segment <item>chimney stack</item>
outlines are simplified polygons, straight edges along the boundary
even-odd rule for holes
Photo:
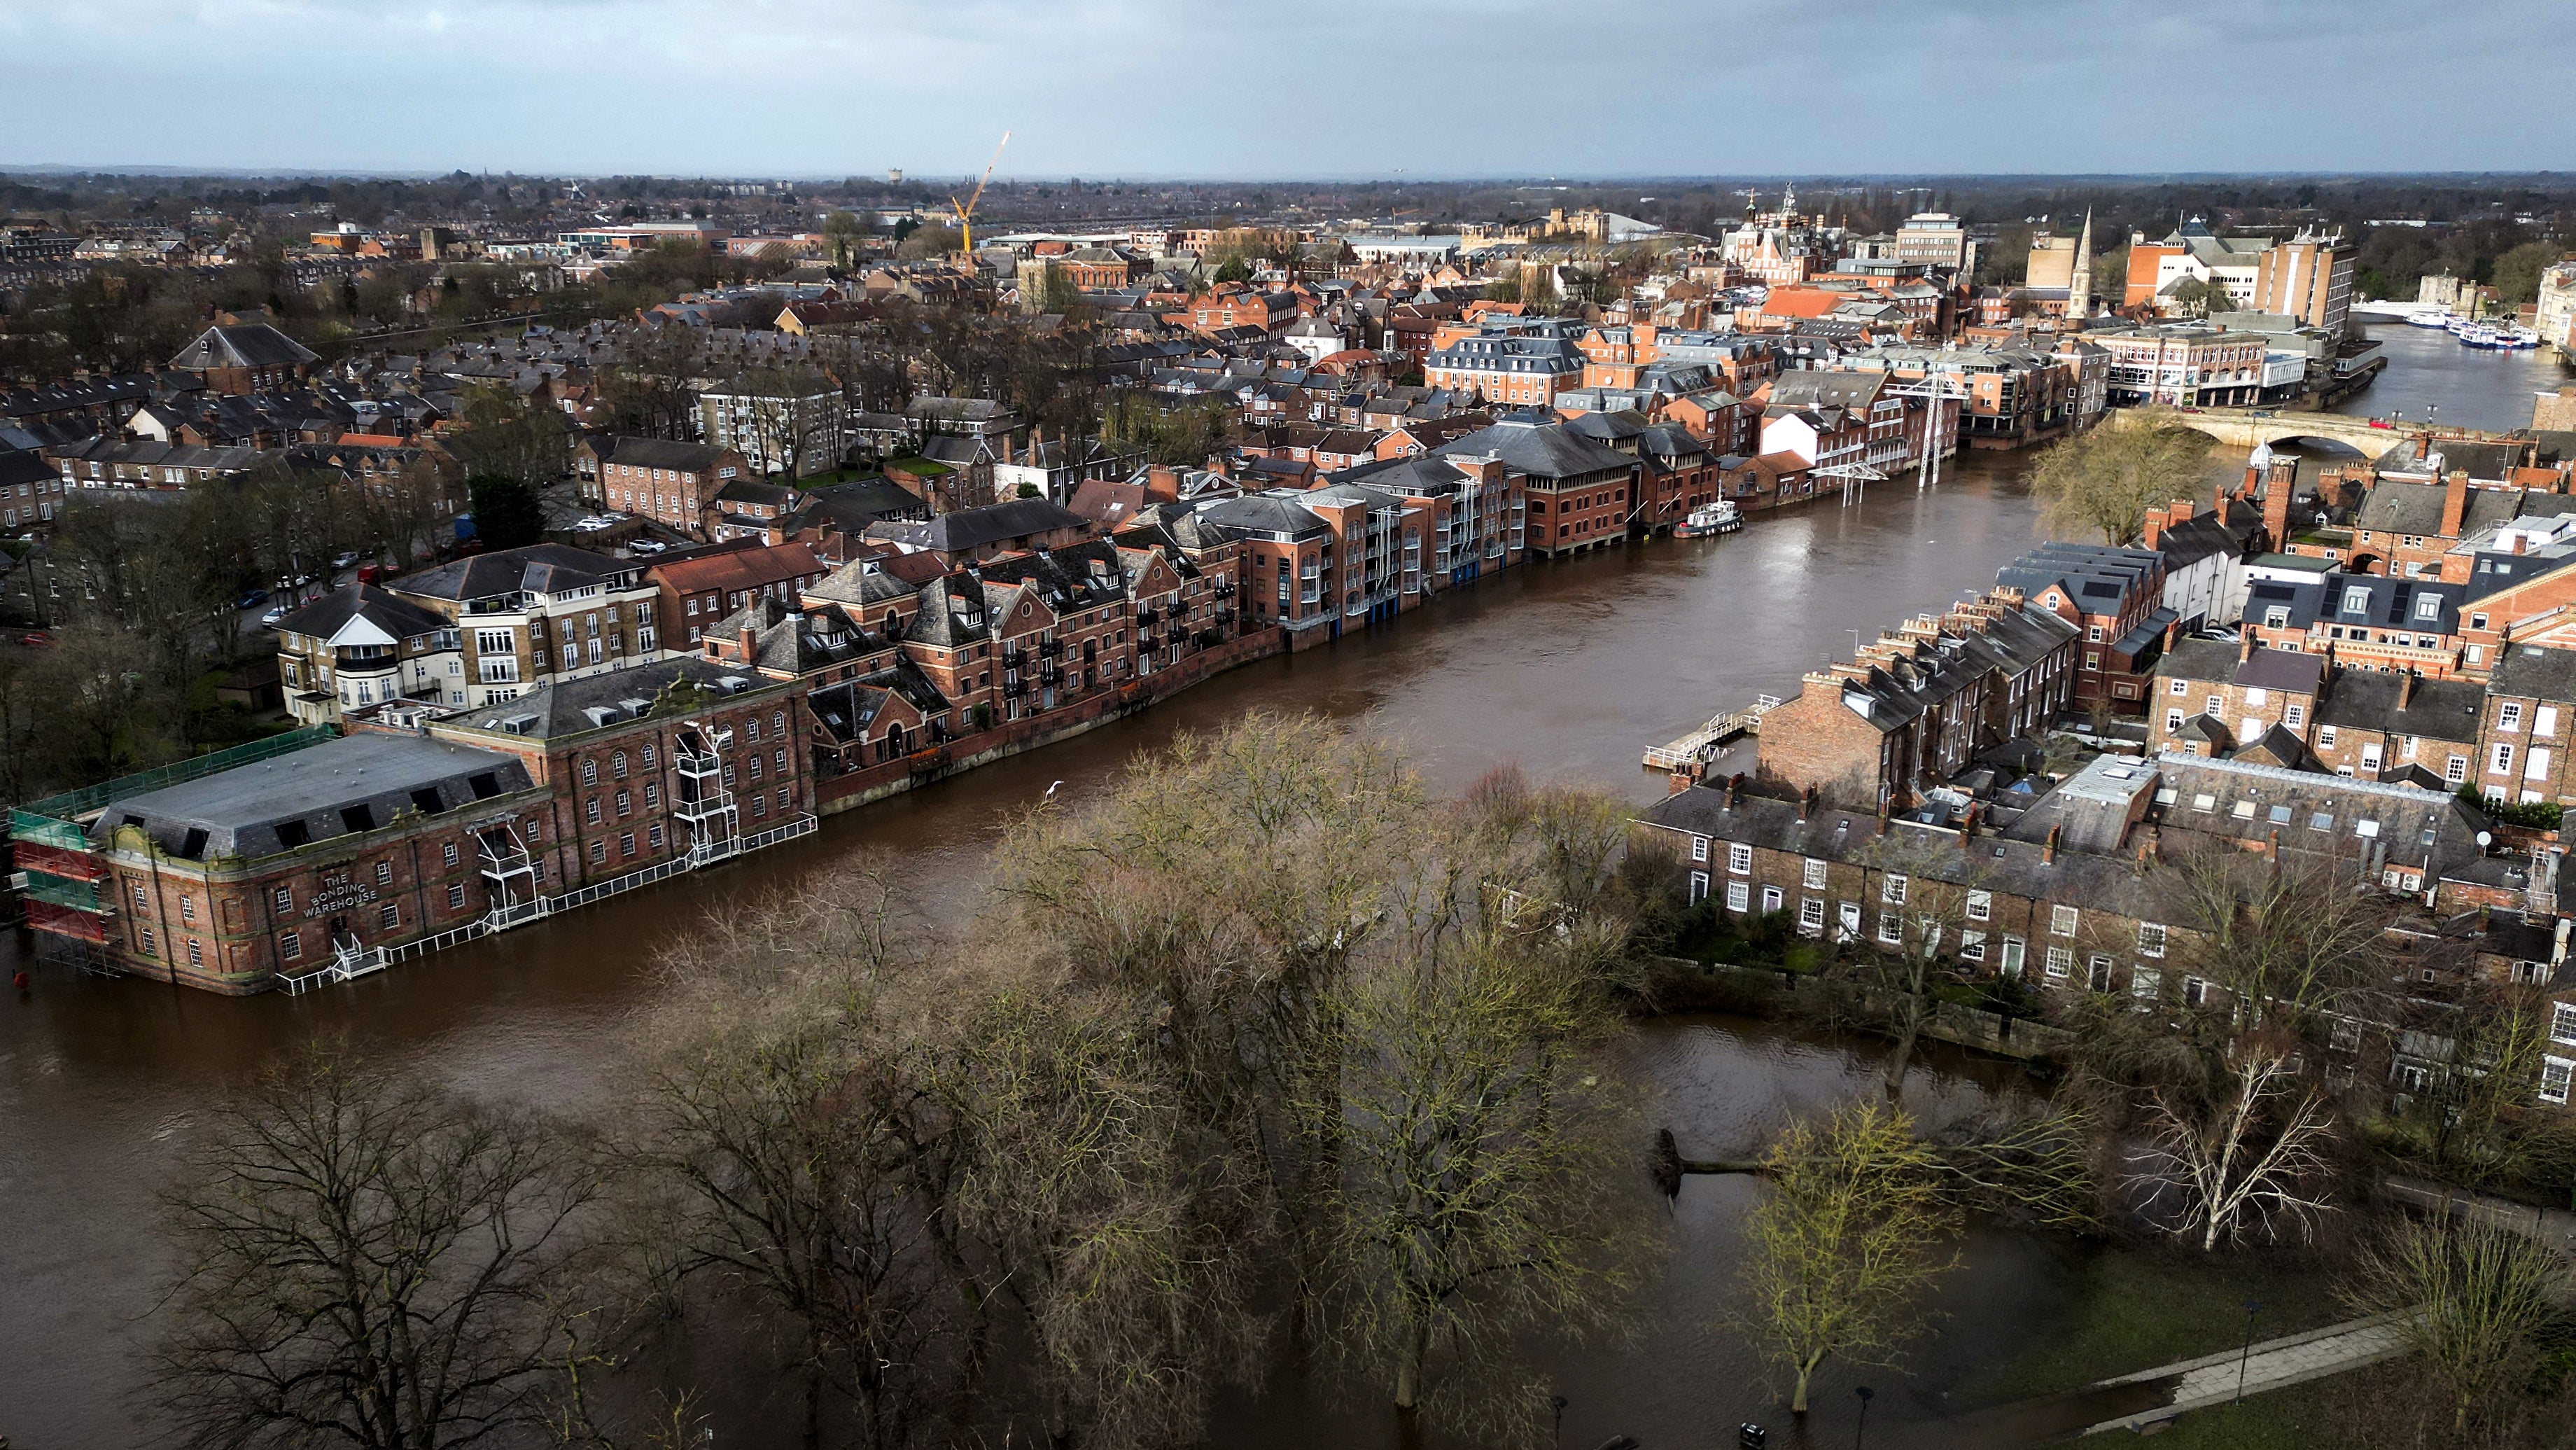
[[[1818,792],[1814,784],[1809,784],[1802,793],[1799,810],[1799,821],[1802,825],[1815,813],[1818,800]]]
[[[2263,523],[2272,549],[2277,552],[2286,550],[2292,494],[2295,490],[2296,459],[2275,460],[2269,480],[2265,484],[2263,500]]]
[[[2461,537],[2467,502],[2468,483],[2465,471],[2454,471],[2449,474],[2445,483],[2445,494],[2440,536],[2448,540],[2456,540]]]
[[[2256,635],[2254,627],[2249,623],[2240,626],[2240,665],[2248,661],[2256,643]]]
[[[2043,865],[2053,865],[2057,855],[2062,835],[2062,825],[2052,825],[2043,845]]]
[[[2401,710],[2409,707],[2412,693],[2417,677],[2416,672],[2411,668],[2401,673],[2398,706]]]
[[[757,651],[755,628],[746,622],[739,630],[739,643],[743,663],[748,664],[755,660]]]
[[[2261,468],[2250,456],[2238,492],[2238,496],[2251,502],[2256,496],[2262,477]]]
[[[2153,551],[2157,549],[2166,525],[2164,510],[2148,509],[2144,516],[2140,545],[2142,549]]]
[[[1728,778],[1725,790],[1725,809],[1731,812],[1739,802],[1745,776],[1742,772],[1736,772]]]

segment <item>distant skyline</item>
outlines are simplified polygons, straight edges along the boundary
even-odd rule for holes
[[[1157,179],[2047,173],[2527,171],[2576,165],[2576,114],[2545,101],[2576,86],[2562,0],[2163,0],[1645,0],[1575,10],[1553,0],[1324,0],[1286,9],[1227,0],[416,0],[0,0],[0,49],[14,58],[0,168],[29,166],[836,177],[898,168],[929,179],[980,171],[1006,128],[1003,176]]]

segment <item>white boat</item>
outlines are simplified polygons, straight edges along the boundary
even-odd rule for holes
[[[2452,315],[2444,321],[2445,328],[2455,336],[2463,334],[2474,323],[2472,318],[2460,315]]]
[[[1740,512],[1732,501],[1721,500],[1696,508],[1673,530],[1676,538],[1693,538],[1711,536],[1735,531],[1743,527]]]
[[[2511,350],[2536,349],[2539,345],[2539,336],[2534,330],[2516,325],[2499,331],[2501,345]]]
[[[2446,311],[2417,311],[2409,314],[2404,319],[2409,326],[2437,329],[2447,328],[2454,316]]]
[[[2463,345],[2476,350],[2501,350],[2508,346],[2495,328],[2484,324],[2475,324],[2462,330],[2458,335]]]

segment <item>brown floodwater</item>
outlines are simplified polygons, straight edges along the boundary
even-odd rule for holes
[[[957,925],[977,909],[979,877],[998,823],[1057,783],[1077,806],[1180,730],[1223,726],[1249,710],[1316,711],[1401,739],[1437,789],[1456,791],[1499,763],[1652,798],[1664,787],[1638,757],[1718,710],[1794,690],[1798,677],[1890,621],[1971,593],[2034,541],[2036,516],[2017,455],[1962,457],[1936,492],[1879,484],[1865,503],[1762,518],[1723,540],[1648,542],[1487,580],[1388,626],[1221,676],[1141,717],[836,818],[792,845],[311,995],[230,1000],[138,980],[103,980],[37,967],[32,988],[0,999],[0,1437],[40,1450],[120,1450],[148,1439],[138,1349],[167,1260],[150,1232],[152,1191],[173,1169],[204,1106],[311,1034],[336,1033],[384,1060],[495,1099],[545,1106],[595,1101],[621,1019],[650,995],[649,958],[686,932],[710,898],[791,881],[871,847],[896,852],[923,886],[931,915]],[[1741,1348],[1719,1326],[1748,1184],[1692,1178],[1664,1221],[1666,1262],[1637,1307],[1638,1335],[1616,1349],[1536,1348],[1531,1371],[1566,1397],[1563,1445],[1587,1447],[1624,1432],[1652,1447],[1730,1445],[1740,1419],[1783,1420]],[[1876,1077],[1875,1050],[1728,1018],[1649,1022],[1634,1041],[1632,1066],[1690,1152],[1745,1148],[1781,1114],[1863,1092]],[[1978,1230],[1938,1295],[1936,1328],[1898,1373],[1868,1370],[1871,1445],[1928,1445],[1957,1385],[2030,1347],[2064,1299],[2062,1252],[2030,1236]],[[1227,1405],[1219,1443],[1256,1447],[1379,1443],[1382,1422],[1290,1377],[1257,1398]],[[1940,1055],[1916,1071],[1907,1093],[1934,1112],[2013,1086],[1999,1065]],[[1819,1390],[1816,1444],[1849,1443],[1853,1376],[1832,1370]],[[2490,413],[2537,385],[2536,370],[2480,378]]]

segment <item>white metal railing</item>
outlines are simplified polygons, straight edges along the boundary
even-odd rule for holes
[[[563,894],[499,903],[482,917],[437,934],[396,946],[358,947],[354,942],[334,944],[333,959],[301,974],[279,974],[278,984],[294,996],[328,983],[345,982],[397,963],[451,947],[670,878],[675,875],[818,831],[820,819],[810,814],[800,814],[754,834],[726,838],[713,854],[701,856],[696,851]]]

